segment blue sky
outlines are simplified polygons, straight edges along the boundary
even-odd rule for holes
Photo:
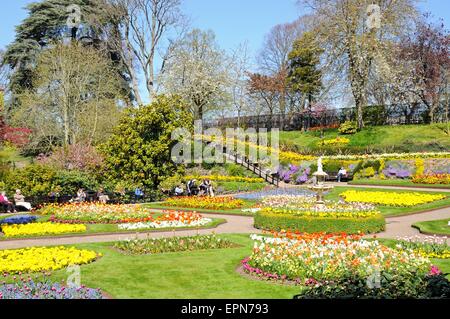
[[[260,48],[265,35],[274,25],[295,20],[301,13],[301,9],[296,4],[296,0],[184,0],[183,10],[191,19],[193,26],[203,29],[211,29],[216,33],[219,44],[226,49],[230,49],[247,40],[251,51],[255,54]],[[14,39],[14,29],[26,15],[24,6],[34,0],[2,0],[2,9],[0,13],[0,48],[3,48]],[[444,18],[446,25],[450,27],[450,0],[422,0],[420,7],[425,10],[432,12],[435,16]]]

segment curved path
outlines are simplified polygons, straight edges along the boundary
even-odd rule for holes
[[[178,236],[190,236],[198,234],[210,234],[215,233],[219,234],[236,233],[250,234],[253,233],[260,233],[261,231],[253,227],[253,217],[217,214],[208,214],[208,217],[226,219],[227,223],[220,225],[216,228],[211,229],[187,230],[172,232],[158,232],[118,234],[93,235],[68,237],[14,240],[8,241],[0,241],[0,249],[12,249],[39,246],[47,246],[89,243],[111,242],[123,240],[130,238],[136,238],[144,239],[149,237],[156,238]],[[398,237],[413,236],[418,236],[423,239],[428,236],[422,234],[416,229],[411,227],[415,222],[437,220],[450,218],[450,208],[444,208],[434,211],[406,216],[386,218],[386,231],[381,233],[376,234],[376,238],[386,238],[397,239]],[[447,241],[450,245],[450,237],[447,237]]]
[[[114,242],[131,238],[136,238],[144,239],[149,237],[156,238],[178,236],[192,236],[198,234],[210,234],[214,233],[218,234],[237,233],[251,234],[261,232],[253,227],[253,218],[251,217],[217,214],[208,214],[208,217],[222,219],[226,219],[227,223],[222,224],[215,228],[209,229],[198,229],[177,231],[163,232],[131,233],[123,234],[112,234],[80,236],[62,237],[27,239],[0,241],[0,249],[14,249],[39,246],[49,246],[88,243]]]

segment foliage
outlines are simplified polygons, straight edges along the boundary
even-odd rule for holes
[[[175,197],[167,199],[164,203],[165,206],[173,207],[188,208],[209,209],[226,210],[238,208],[242,207],[244,204],[243,200],[235,199],[231,197]]]
[[[119,103],[122,99],[119,76],[115,68],[104,54],[93,48],[74,43],[69,44],[58,44],[53,47],[42,52],[37,62],[33,83],[35,90],[26,90],[19,96],[20,106],[14,109],[12,116],[13,122],[33,129],[32,142],[27,148],[34,148],[36,153],[44,151],[39,149],[42,142],[48,147],[60,145],[66,146],[78,143],[91,144],[105,141],[118,118],[120,113]]]
[[[138,239],[122,241],[115,244],[114,247],[122,251],[127,254],[137,255],[166,253],[171,252],[194,251],[201,250],[220,249],[236,247],[236,244],[226,239],[220,238],[213,234],[214,235],[200,235],[189,237],[184,237],[162,238],[158,239],[154,238],[150,238],[143,240]]]
[[[6,238],[21,237],[36,236],[55,235],[77,233],[81,233],[86,232],[87,229],[85,225],[75,225],[57,224],[49,222],[47,223],[33,223],[17,225],[2,225],[1,229],[4,234]]]
[[[45,196],[54,191],[58,191],[60,194],[69,195],[75,194],[79,188],[90,189],[95,189],[98,187],[98,183],[91,174],[78,171],[69,171],[61,170],[59,171],[51,167],[44,165],[33,164],[21,169],[12,170],[6,177],[5,182],[7,187],[7,191],[11,192],[15,192],[16,189],[20,189],[25,196]]]
[[[350,140],[346,138],[336,137],[338,138],[324,140],[320,142],[320,145],[325,146],[344,146],[350,143]]]
[[[77,249],[73,247],[69,248],[65,247],[34,247],[30,248],[11,250],[0,250],[0,260],[3,260],[0,264],[0,273],[5,274],[31,273],[51,270],[52,271],[61,269],[71,265],[78,265],[87,264],[97,259],[100,255],[93,251]]]
[[[202,180],[208,179],[212,181],[223,182],[236,182],[255,183],[263,183],[265,179],[259,178],[244,177],[236,176],[224,176],[216,175],[196,176],[192,175],[190,176],[185,176],[184,179],[186,181],[193,179]]]
[[[322,73],[319,67],[320,61],[320,57],[323,51],[318,45],[314,35],[312,32],[305,32],[299,39],[294,42],[292,51],[288,54],[289,64],[287,80],[288,84],[293,92],[298,92],[308,98],[310,104],[314,101],[315,97],[320,91],[322,87]]]
[[[178,97],[158,96],[151,105],[134,109],[127,109],[110,139],[103,147],[106,169],[111,179],[117,181],[125,181],[131,184],[141,185],[147,188],[156,190],[162,181],[171,176],[182,173],[183,167],[174,163],[171,157],[172,148],[180,141],[171,138],[174,131],[178,128],[185,128],[190,131],[192,127],[192,116],[188,113],[186,105]]]
[[[338,130],[340,134],[345,135],[352,135],[357,133],[357,122],[347,121],[343,123],[340,126]]]
[[[393,192],[371,191],[363,191],[349,190],[339,195],[348,202],[356,202],[369,203],[386,206],[391,206],[410,207],[424,204],[448,198],[442,194],[409,193],[405,192]]]
[[[162,190],[167,190],[171,191],[178,186],[182,185],[183,178],[179,175],[176,175],[166,178],[164,181],[163,180],[159,186]],[[184,179],[188,179],[188,177],[184,177]]]

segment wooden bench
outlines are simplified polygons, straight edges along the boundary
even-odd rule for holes
[[[326,181],[333,182],[337,182],[338,178],[338,172],[327,172],[328,174]],[[345,176],[341,177],[341,182],[348,182],[353,180],[353,175],[352,173],[348,173],[347,176]]]

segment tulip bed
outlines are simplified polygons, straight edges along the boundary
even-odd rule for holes
[[[50,221],[61,223],[71,223],[78,224],[82,223],[87,224],[113,224],[132,223],[153,221],[153,213],[148,209],[140,206],[132,205],[108,205],[96,203],[87,203],[85,204],[48,205],[38,212],[42,215],[51,215]]]
[[[326,201],[325,206],[319,208],[316,205],[315,198],[310,196],[271,196],[263,199],[261,205],[262,209],[255,214],[255,227],[267,230],[277,230],[275,231],[287,230],[305,232],[319,232],[334,233],[345,232],[350,234],[365,233],[375,233],[384,230],[385,226],[385,222],[384,218],[378,210],[372,205],[357,203],[342,203]]]
[[[244,205],[244,201],[239,199],[235,199],[231,197],[175,197],[167,199],[164,203],[165,206],[173,207],[194,208],[202,209],[223,210],[229,210],[233,209],[240,208]]]
[[[54,235],[74,233],[81,233],[86,232],[87,229],[85,225],[76,225],[58,224],[47,222],[49,223],[38,223],[22,224],[10,225],[2,226],[1,229],[7,239],[8,238],[31,236]]]
[[[117,225],[120,230],[134,230],[147,229],[170,228],[198,227],[200,227],[212,223],[213,220],[208,218],[203,218],[203,216],[197,213],[193,212],[175,212],[165,211],[164,214],[153,220],[149,222],[129,223]]]
[[[187,237],[157,238],[150,238],[143,240],[135,239],[131,239],[119,242],[113,246],[126,254],[136,255],[157,254],[172,252],[191,251],[228,248],[236,247],[237,245],[229,240],[220,238],[215,235],[206,235],[202,236],[198,235],[199,236]]]
[[[355,202],[368,203],[386,206],[403,207],[411,207],[442,200],[447,198],[447,196],[440,194],[413,193],[401,192],[393,192],[371,191],[365,191],[347,190],[339,195],[348,202]]]
[[[376,241],[368,241],[355,236],[341,235],[307,234],[297,235],[275,234],[275,237],[269,237],[253,235],[254,247],[252,255],[243,261],[243,268],[247,272],[265,279],[286,280],[292,281],[306,288],[300,295],[305,294],[318,297],[329,294],[328,289],[336,293],[340,290],[350,291],[353,298],[373,297],[378,298],[418,298],[429,297],[430,291],[430,276],[438,276],[442,273],[432,265],[431,261],[410,249],[406,248],[399,250],[387,247]]]
[[[413,177],[412,182],[416,184],[420,184],[441,185],[450,185],[450,174],[434,174],[432,175],[420,175]]]
[[[0,250],[0,273],[7,274],[30,273],[46,271],[53,271],[61,269],[71,265],[79,265],[91,263],[100,256],[96,252],[87,250],[82,250],[74,248],[58,247],[40,247],[38,248],[31,248],[12,250]]]

